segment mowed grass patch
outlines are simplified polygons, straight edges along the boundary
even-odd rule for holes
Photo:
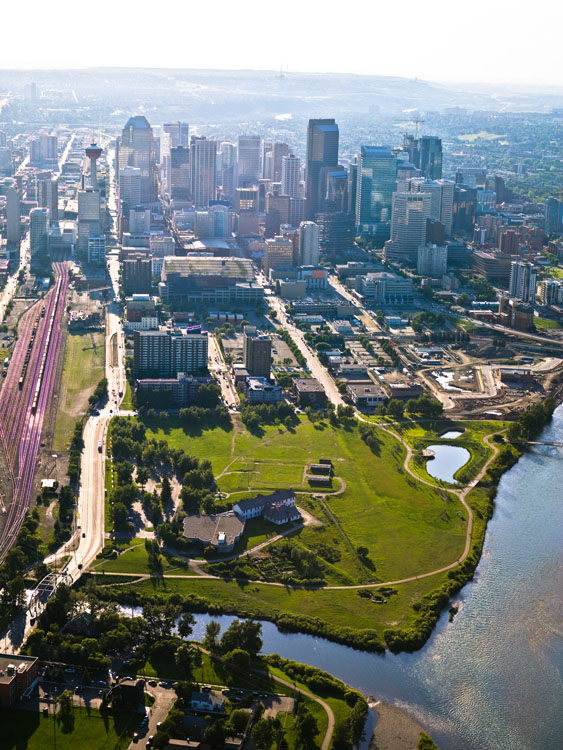
[[[67,337],[60,394],[53,443],[53,450],[60,451],[68,449],[76,421],[85,414],[88,408],[88,399],[105,373],[105,350],[103,334],[95,332],[80,334],[69,333]]]
[[[0,708],[0,724],[2,728],[2,738],[1,745],[4,750],[45,750],[56,746],[57,750],[121,750],[127,748],[140,722],[140,716],[126,711],[104,716],[97,710],[74,707],[74,730],[68,733],[63,733],[61,724],[53,721],[51,709],[47,718],[38,712]]]
[[[255,583],[246,584],[198,577],[182,578],[145,579],[134,584],[117,586],[114,590],[116,596],[127,596],[128,592],[142,596],[152,596],[156,594],[167,596],[178,594],[184,597],[194,594],[206,599],[209,604],[220,608],[222,612],[260,619],[273,619],[286,613],[297,616],[303,616],[326,623],[333,628],[344,627],[357,631],[374,631],[381,638],[384,630],[389,627],[407,627],[413,624],[416,614],[412,607],[423,596],[441,585],[446,578],[442,573],[431,577],[395,586],[397,594],[390,596],[385,604],[376,603],[359,595],[360,589],[327,589],[309,590]],[[377,593],[376,588],[368,590]]]
[[[157,575],[159,571],[155,571],[150,568],[148,562],[148,554],[145,548],[144,539],[134,539],[125,545],[120,545],[120,553],[117,557],[96,563],[92,567],[90,571],[97,574],[103,571],[107,573],[126,573],[153,574]],[[184,575],[196,575],[189,567],[187,562],[171,556],[160,555],[161,573]]]

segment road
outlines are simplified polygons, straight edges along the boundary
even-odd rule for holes
[[[320,362],[317,357],[308,346],[303,334],[289,319],[285,312],[285,306],[282,300],[278,297],[273,295],[268,297],[268,301],[277,313],[277,320],[272,319],[272,323],[277,324],[286,329],[290,334],[306,360],[308,368],[312,376],[316,378],[323,387],[329,400],[336,406],[345,404],[334,381],[326,369]]]
[[[222,352],[215,335],[210,333],[208,337],[209,342],[208,361],[208,368],[211,374],[216,377],[217,381],[221,388],[223,400],[227,406],[237,408],[240,402],[240,399],[235,387],[228,367],[224,360]]]
[[[119,264],[116,256],[110,256],[109,264],[114,298],[109,304],[106,319],[106,377],[108,381],[108,401],[98,414],[89,417],[84,428],[83,437],[84,445],[81,458],[81,475],[77,508],[77,528],[75,534],[56,554],[71,554],[66,570],[74,582],[78,579],[82,573],[94,560],[103,547],[104,532],[105,480],[105,463],[107,447],[107,432],[110,420],[118,409],[123,397],[119,393],[125,394],[126,384],[124,343],[118,304],[115,299],[117,297]],[[114,362],[114,338],[117,338],[117,363]],[[44,561],[49,563],[54,561],[54,555]],[[101,441],[102,447],[101,453],[98,447]]]
[[[17,288],[18,282],[18,275],[21,270],[27,270],[29,259],[29,235],[27,235],[20,245],[20,262],[18,268],[10,275],[0,296],[0,323],[3,323],[7,305],[13,297]]]

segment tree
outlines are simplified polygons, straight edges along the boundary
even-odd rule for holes
[[[250,620],[242,621],[235,619],[223,635],[221,641],[221,650],[226,653],[235,649],[242,649],[248,652],[252,656],[256,656],[262,648],[262,641],[261,637],[262,627],[261,623]]]
[[[59,705],[60,707],[57,716],[57,720],[62,726],[62,733],[71,733],[74,729],[74,721],[75,723],[73,708],[73,693],[69,690],[65,690],[60,695],[58,699]]]
[[[266,719],[262,718],[257,721],[252,730],[251,736],[257,750],[270,750],[275,736],[275,723],[273,718]]]
[[[162,478],[161,501],[164,504],[168,503],[172,498],[171,485],[170,481],[166,473]]]
[[[335,724],[332,741],[333,750],[352,750],[353,745],[350,727],[348,721],[340,721]]]
[[[403,417],[404,409],[404,404],[398,399],[390,399],[388,403],[386,408],[387,414],[395,419],[400,419]]]
[[[234,649],[223,656],[223,661],[228,670],[240,673],[241,672],[247,672],[250,667],[250,656],[248,652],[242,649]]]
[[[367,547],[363,546],[358,546],[356,550],[357,554],[362,558],[366,558],[369,553],[369,549]]]
[[[143,617],[145,621],[145,633],[147,642],[152,643],[169,637],[177,619],[181,612],[181,607],[168,602],[167,604],[163,605],[148,603],[143,606]]]
[[[144,487],[149,479],[150,473],[148,468],[144,466],[139,466],[137,469],[137,474],[136,478],[138,483],[141,487],[144,492]]]
[[[127,524],[128,510],[126,506],[122,503],[114,503],[112,507],[112,515],[114,523],[115,528],[119,530],[123,530]]]
[[[195,625],[195,618],[191,613],[187,612],[183,614],[178,623],[178,631],[180,636],[185,639],[188,639],[192,633],[193,629]]]
[[[221,395],[221,390],[218,384],[212,383],[208,385],[203,384],[199,387],[197,393],[197,400],[199,405],[204,408],[215,408],[220,403]]]
[[[184,672],[186,676],[191,673],[193,666],[193,648],[187,644],[182,644],[176,651],[174,657],[176,666]]]
[[[246,711],[242,709],[234,709],[230,714],[226,728],[229,733],[235,735],[244,733],[249,722],[250,714]]]
[[[317,723],[314,717],[303,702],[299,702],[295,721],[296,737],[296,746],[303,750],[316,750],[316,744],[315,739],[318,732],[318,728]]]
[[[222,750],[224,746],[225,734],[222,724],[216,721],[207,727],[204,733],[204,741],[211,746],[212,750]]]
[[[206,627],[205,636],[203,640],[203,644],[206,649],[212,652],[215,652],[219,650],[219,642],[218,637],[221,629],[220,625],[217,621],[211,620]]]

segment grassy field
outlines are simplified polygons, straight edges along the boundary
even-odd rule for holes
[[[139,723],[139,716],[125,712],[104,716],[97,710],[74,707],[75,722],[73,732],[63,733],[61,725],[53,721],[52,714],[46,717],[37,712],[0,708],[0,724],[2,728],[2,739],[0,744],[4,750],[49,750],[53,748],[60,750],[121,750],[128,747],[133,734]]]
[[[143,539],[134,539],[128,542],[117,544],[120,554],[115,558],[94,563],[91,570],[96,573],[102,571],[108,573],[132,573],[149,574],[152,572],[148,564],[148,555],[146,551]],[[161,555],[162,573],[175,573],[183,575],[190,575],[191,571],[188,567],[187,563],[178,559],[173,560],[171,556]]]
[[[479,139],[487,140],[491,141],[507,137],[505,134],[497,134],[486,131],[481,131],[477,133],[467,134],[457,136],[458,139],[465,142],[473,142]]]
[[[123,410],[133,410],[132,393],[131,387],[129,382],[127,381],[126,385],[126,389],[120,408]]]
[[[554,320],[537,317],[538,318],[534,318],[534,324],[537,328],[544,329],[561,329],[563,326],[559,322]]]
[[[364,443],[356,427],[332,427],[327,421],[313,424],[303,417],[295,429],[269,425],[258,434],[249,433],[240,422],[228,430],[217,428],[190,435],[177,421],[170,420],[164,428],[149,424],[149,434],[212,462],[219,490],[228,493],[231,502],[257,492],[268,492],[279,487],[291,487],[297,492],[297,504],[313,516],[313,524],[305,525],[289,537],[293,544],[312,551],[322,563],[325,585],[346,586],[395,581],[435,570],[456,560],[463,551],[468,518],[457,497],[444,488],[434,488],[417,481],[404,470],[405,448],[396,438],[382,431],[377,433],[378,443],[372,450]],[[309,590],[238,581],[204,580],[197,576],[173,579],[153,577],[134,586],[138,594],[197,594],[231,613],[274,619],[284,613],[316,619],[334,626],[374,632],[380,638],[386,627],[408,627],[417,617],[411,606],[446,580],[441,574],[399,585],[384,605],[361,595],[356,590]],[[472,455],[461,481],[476,475],[491,452],[482,442],[483,436],[504,428],[501,422],[472,422],[450,423],[444,420],[436,423],[406,423],[397,427],[402,437],[416,449],[440,440],[439,435],[446,429],[464,428],[463,436],[448,442],[468,448]],[[307,467],[321,458],[332,459],[335,477],[331,494],[312,490],[307,481]],[[245,560],[244,571],[250,581],[264,577],[273,566],[283,575],[285,566],[265,549],[262,554]],[[129,553],[103,566],[106,572],[146,572],[146,559],[137,561],[132,555],[144,555],[144,551]],[[263,521],[248,528],[243,548],[256,545],[279,530]],[[367,555],[357,553],[360,546],[368,548]],[[423,464],[418,475],[427,478]]]
[[[105,357],[104,336],[100,333],[68,334],[66,345],[62,379],[53,444],[53,450],[60,451],[68,449],[76,420],[86,412],[89,398],[99,381],[104,377]]]

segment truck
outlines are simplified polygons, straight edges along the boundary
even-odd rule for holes
[[[100,440],[98,440],[98,452],[102,453],[102,441]]]

